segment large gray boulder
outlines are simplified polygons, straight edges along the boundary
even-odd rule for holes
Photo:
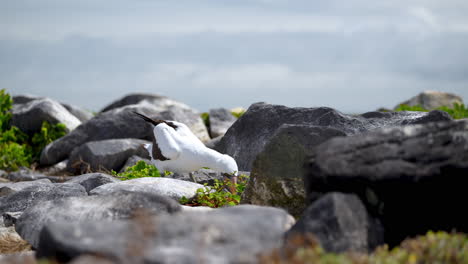
[[[106,112],[118,108],[129,105],[138,104],[144,101],[149,104],[156,108],[161,112],[167,110],[168,107],[175,106],[179,108],[188,109],[192,109],[188,105],[171,99],[167,97],[151,94],[138,93],[134,93],[125,96],[113,102],[107,106],[102,109],[101,112]]]
[[[51,184],[40,184],[33,186],[31,186],[15,192],[13,192],[5,196],[0,197],[0,215],[6,212],[21,212],[34,205],[41,202],[59,199],[66,197],[79,196],[86,196],[87,194],[85,188],[78,184],[69,184],[53,183]]]
[[[468,182],[468,122],[445,122],[383,129],[376,131],[348,137],[339,137],[331,139],[315,148],[311,157],[306,166],[305,189],[309,201],[314,201],[326,192],[343,192],[357,194],[367,207],[368,212],[380,219],[385,229],[385,242],[392,246],[396,245],[407,237],[425,233],[429,230],[455,230],[468,233],[468,216],[459,207],[460,201],[464,201]]]
[[[298,217],[306,207],[304,186],[303,179],[303,165],[308,155],[310,155],[314,147],[322,143],[331,138],[338,136],[347,136],[344,132],[333,128],[303,124],[294,125],[286,124],[280,127],[276,132],[268,141],[262,152],[260,152],[254,162],[249,182],[242,197],[242,203],[280,207],[287,210],[291,214]]]
[[[73,173],[78,174],[89,171],[112,171],[110,170],[118,171],[122,168],[129,157],[136,155],[147,158],[149,158],[149,155],[142,145],[150,142],[145,140],[128,138],[130,139],[112,139],[88,142],[74,149],[69,158],[67,166],[67,170]]]
[[[161,112],[160,109],[154,106],[144,101],[136,105],[130,105],[115,109],[99,114],[70,133],[46,146],[41,154],[40,161],[41,165],[51,165],[67,158],[73,150],[73,149],[91,141],[98,141],[108,139],[133,138],[151,140],[152,136],[153,127],[134,114],[133,110],[153,118],[158,119],[172,118],[176,121],[185,121],[189,128],[201,139],[208,138],[208,134],[206,128],[200,133],[200,123],[203,124],[201,118],[189,110],[178,110],[175,108],[167,109]],[[196,119],[190,123],[186,121],[192,118]]]
[[[62,103],[62,107],[63,106],[73,115],[77,118],[83,123],[91,119],[95,115],[89,111],[83,109],[79,107],[74,105],[66,104]]]
[[[119,191],[144,192],[160,195],[167,196],[177,201],[184,197],[191,199],[195,197],[197,189],[205,187],[203,185],[191,182],[169,178],[157,177],[144,177],[141,178],[106,184],[93,189],[90,193],[92,195],[102,195],[112,193]]]
[[[216,109],[210,109],[209,113],[210,135],[213,138],[220,137],[218,136],[223,136],[229,128],[229,127],[238,119],[231,114],[230,110],[223,108],[218,108]]]
[[[83,186],[86,190],[88,193],[95,188],[105,184],[119,182],[121,181],[110,175],[102,173],[87,173],[89,174],[85,174],[73,177],[69,180],[68,179],[67,183],[79,184]]]
[[[43,121],[47,121],[53,124],[61,123],[65,125],[67,129],[67,132],[71,131],[81,124],[81,121],[73,115],[59,103],[53,100],[46,98],[33,100],[23,104],[13,104],[12,113],[11,125],[16,126],[24,132],[30,135],[40,131]]]
[[[43,202],[26,210],[16,222],[16,231],[36,249],[38,246],[40,232],[45,225],[76,220],[83,221],[92,221],[96,223],[113,220],[124,219],[128,219],[143,214],[153,215],[167,213],[173,213],[181,211],[181,206],[175,201],[169,198],[161,196],[146,193],[130,192],[120,192],[99,196],[92,196],[70,197]]]
[[[53,183],[50,180],[45,178],[46,179],[40,179],[32,181],[17,182],[9,183],[0,183],[0,197],[22,190],[29,187],[44,184],[48,185]]]
[[[195,211],[161,215],[141,219],[137,221],[91,222],[59,222],[47,225],[42,231],[37,252],[37,257],[61,257],[61,261],[65,262],[84,254],[98,255],[112,259],[117,263],[234,263],[258,263],[257,255],[261,252],[273,249],[281,245],[283,233],[295,222],[285,211],[275,208],[244,205],[240,206],[208,211]],[[269,219],[262,222],[258,219]]]
[[[363,204],[357,196],[353,194],[333,193],[327,193],[317,201],[310,205],[292,228],[287,232],[286,236],[287,240],[294,240],[295,237],[307,237],[309,233],[317,238],[321,246],[327,251],[338,253],[349,251],[366,253],[372,251],[376,247],[383,244],[383,229],[379,221],[371,217]]]
[[[83,109],[79,107],[73,105],[62,103],[60,103],[61,105],[82,122],[85,122],[93,117],[93,114],[89,111]],[[35,100],[47,99],[45,97],[41,97],[32,95],[22,94],[24,95],[17,95],[12,97],[13,103],[14,104],[25,104]]]
[[[382,127],[390,127],[405,124],[423,123],[448,120],[452,120],[449,115],[440,111],[434,111],[429,113],[417,112],[371,112],[361,115],[349,115],[343,114],[333,109],[324,107],[316,108],[291,108],[279,105],[272,105],[264,103],[257,103],[250,106],[248,110],[231,126],[216,148],[219,152],[231,155],[237,162],[239,170],[251,171],[253,162],[258,154],[263,150],[265,146],[278,128],[284,124],[306,124],[315,126],[330,127],[340,130],[349,135],[360,133]]]
[[[430,110],[438,108],[444,106],[452,108],[456,102],[458,104],[463,104],[463,100],[460,96],[453,94],[444,92],[432,91],[425,91],[412,98],[397,105],[395,109],[402,105],[417,106],[417,105],[421,106],[426,109]]]

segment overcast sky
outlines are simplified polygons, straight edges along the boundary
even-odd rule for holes
[[[45,96],[96,111],[127,93],[142,92],[164,95],[183,102],[201,111],[217,107],[247,107],[252,103],[260,101],[291,106],[330,106],[345,112],[359,113],[374,110],[380,107],[392,107],[424,90],[438,90],[460,94],[468,103],[468,0],[394,0],[390,1],[356,0],[336,1],[282,0],[26,0],[0,1],[0,88],[6,88],[12,94],[31,94]]]

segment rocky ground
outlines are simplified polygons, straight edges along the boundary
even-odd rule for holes
[[[24,168],[15,172],[0,172],[0,254],[0,263],[36,263],[37,259],[46,258],[65,263],[256,263],[261,255],[284,246],[284,241],[292,237],[313,234],[324,249],[331,252],[359,251],[368,252],[383,244],[397,245],[405,238],[425,233],[429,230],[468,231],[468,217],[464,214],[465,188],[468,183],[468,120],[453,120],[447,113],[436,110],[428,112],[370,112],[359,115],[349,115],[330,108],[296,108],[260,103],[252,104],[238,120],[225,109],[211,109],[208,122],[204,122],[197,111],[182,103],[157,95],[133,94],[115,101],[96,114],[46,98],[27,96],[14,96],[12,124],[31,134],[39,130],[43,121],[66,124],[68,134],[48,145],[41,153],[39,166],[34,170]],[[122,181],[108,174],[111,170],[119,171],[149,157],[141,145],[151,140],[151,127],[133,115],[134,110],[155,118],[175,120],[186,124],[208,146],[235,158],[241,171],[251,175],[239,206],[217,208],[181,206],[178,201],[181,197],[193,198],[200,187],[222,177],[219,173],[205,169],[193,174],[176,174],[159,178],[144,178]],[[462,99],[442,94],[424,94],[412,101],[436,107]]]

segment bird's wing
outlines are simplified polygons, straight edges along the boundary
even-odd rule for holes
[[[164,159],[159,160],[164,160],[171,159],[169,160],[177,159],[181,153],[181,149],[179,145],[180,137],[174,129],[170,127],[166,124],[160,124],[155,127],[154,132],[155,141],[153,145],[153,155],[156,160],[155,150],[159,149]]]

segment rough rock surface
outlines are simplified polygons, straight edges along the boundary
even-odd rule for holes
[[[196,194],[196,190],[199,188],[203,188],[203,185],[181,180],[159,177],[145,177],[136,179],[106,184],[93,189],[90,193],[92,195],[102,195],[120,191],[146,192],[170,197],[178,201],[184,196],[189,199],[193,198]]]
[[[108,220],[127,219],[143,214],[153,215],[165,213],[173,213],[181,211],[181,206],[175,201],[166,197],[146,193],[130,192],[119,192],[100,196],[87,196],[63,198],[41,203],[25,211],[18,220],[16,224],[16,229],[21,236],[31,244],[34,248],[38,248],[39,236],[41,229],[50,222],[66,222],[75,220],[86,221],[88,220],[97,223]]]
[[[434,91],[425,91],[414,97],[397,105],[395,109],[401,105],[405,105],[414,106],[419,105],[426,109],[435,109],[442,106],[453,107],[454,103],[463,104],[463,100],[461,97],[454,94],[442,92]]]
[[[200,169],[200,170],[192,172],[193,173],[174,173],[166,176],[166,177],[176,179],[193,182],[198,183],[203,185],[205,183],[211,186],[215,184],[215,180],[223,180],[224,178],[223,173],[209,169]],[[239,174],[238,175],[250,176],[250,172],[241,171],[237,173]]]
[[[358,197],[354,194],[332,193],[328,193],[309,206],[293,227],[287,232],[286,237],[292,240],[295,236],[306,237],[308,233],[314,235],[318,240],[322,247],[327,251],[333,252],[358,251],[367,253],[383,243],[383,229],[379,221],[371,217],[367,212],[365,207]]]
[[[69,158],[67,166],[68,171],[79,174],[89,171],[112,171],[110,170],[118,171],[122,168],[129,157],[133,155],[138,155],[149,159],[149,155],[142,145],[146,143],[150,143],[149,141],[138,139],[129,138],[127,139],[112,139],[88,142],[74,149]]]
[[[101,256],[113,258],[119,263],[258,263],[257,254],[279,246],[284,233],[294,221],[285,211],[276,208],[262,207],[244,205],[205,212],[186,212],[169,215],[160,215],[135,221],[115,221],[110,224],[105,222],[59,222],[47,225],[42,231],[37,252],[38,257],[53,257],[60,256],[62,261],[67,261],[81,255],[97,253]],[[260,219],[269,219],[261,222]]]
[[[211,149],[216,149],[217,143],[218,145],[222,138],[222,136],[217,136],[219,137],[213,138],[210,140],[206,142],[205,141],[205,146]]]
[[[240,170],[251,171],[252,164],[258,153],[262,151],[269,140],[280,126],[284,124],[304,124],[334,128],[342,131],[348,135],[360,133],[382,127],[389,127],[405,124],[424,123],[437,121],[452,120],[448,114],[438,111],[434,111],[429,113],[417,112],[371,112],[361,115],[356,116],[343,114],[333,109],[324,107],[316,108],[291,108],[279,105],[273,105],[262,103],[257,103],[250,106],[246,113],[241,116],[229,129],[216,148],[219,152],[231,155],[237,162]]]
[[[151,94],[133,93],[135,94],[130,94],[123,97],[115,101],[101,110],[101,112],[106,112],[118,108],[129,105],[138,104],[144,101],[150,104],[158,109],[158,111],[165,111],[168,107],[172,106],[176,106],[181,108],[190,109],[188,105],[182,103],[171,99],[164,96],[162,96]]]
[[[12,116],[11,125],[16,126],[24,132],[30,135],[40,131],[43,121],[47,121],[52,124],[63,123],[67,128],[67,132],[71,131],[81,124],[80,120],[73,115],[59,103],[53,100],[46,98],[42,99],[34,100],[24,104],[14,104],[12,110]]]
[[[55,183],[51,184],[43,184],[32,186],[10,194],[2,197],[0,197],[0,215],[6,212],[19,212],[23,211],[29,207],[36,204],[40,202],[64,198],[65,197],[76,196],[80,196],[87,195],[85,189],[81,185],[75,184],[68,184]]]
[[[89,173],[87,174],[80,175],[74,177],[68,181],[66,182],[69,183],[79,184],[81,185],[85,188],[88,193],[95,188],[105,184],[117,182],[121,181],[112,176],[107,174],[101,173]]]
[[[165,117],[173,117],[175,121],[186,121],[187,116],[199,119],[187,124],[190,129],[202,140],[209,137],[206,129],[201,133],[195,133],[200,130],[200,124],[204,124],[199,116],[195,116],[190,110],[178,110],[175,108],[162,112],[157,108],[150,104],[144,101],[137,105],[130,105],[115,109],[99,114],[70,133],[46,146],[41,155],[40,161],[41,165],[52,165],[68,157],[73,149],[91,141],[98,141],[107,139],[134,138],[152,140],[152,126],[144,121],[133,113],[134,110],[155,119],[164,119]],[[177,112],[171,116],[171,111]]]
[[[274,136],[270,138],[263,151],[259,153],[253,165],[250,182],[246,187],[245,191],[242,197],[242,203],[280,207],[287,210],[291,214],[298,217],[306,207],[304,186],[303,179],[303,165],[313,148],[318,145],[333,137],[340,136],[346,136],[345,133],[333,128],[305,125],[307,124],[293,125],[284,124],[278,129]]]
[[[464,200],[468,181],[468,122],[444,122],[384,129],[355,136],[334,138],[316,147],[312,156],[307,165],[307,173],[304,179],[306,192],[309,201],[315,200],[323,193],[336,191],[357,194],[364,203],[370,213],[380,219],[385,229],[385,242],[392,246],[397,244],[406,237],[425,233],[429,230],[454,230],[468,232],[468,217],[457,205]]]
[[[30,169],[25,167],[21,167],[19,170],[8,173],[6,173],[3,177],[13,182],[28,181],[33,181],[41,179],[47,178],[47,176],[38,171],[34,171]]]
[[[229,110],[224,108],[219,108],[215,109],[210,109],[209,113],[210,135],[213,139],[219,136],[223,136],[229,128],[237,119],[237,118],[233,116]]]
[[[11,183],[0,183],[0,197],[16,192],[29,187],[44,184],[52,184],[52,182],[48,179],[40,179],[38,180],[21,182]]]
[[[93,118],[93,114],[89,111],[82,109],[79,107],[73,105],[67,104],[63,104],[62,102],[62,106],[66,108],[69,112],[77,118],[83,123]]]

